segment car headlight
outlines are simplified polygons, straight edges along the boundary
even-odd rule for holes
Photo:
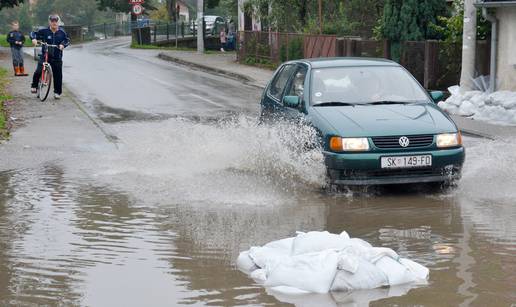
[[[442,134],[437,135],[437,139],[436,143],[438,148],[442,148],[457,147],[462,145],[462,137],[460,132],[456,133],[452,133]]]
[[[369,142],[367,138],[350,138],[332,137],[330,140],[330,150],[337,152],[355,152],[368,151],[370,148]]]

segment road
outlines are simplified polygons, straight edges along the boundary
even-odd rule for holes
[[[268,127],[256,125],[260,90],[235,81],[158,60],[154,51],[128,49],[126,39],[87,44],[67,50],[65,61],[66,95],[74,100],[42,104],[25,94],[16,95],[21,102],[14,110],[26,117],[16,128],[9,143],[0,146],[0,305],[169,306],[187,305],[200,306],[280,306],[292,304],[299,306],[396,305],[507,306],[515,302],[516,236],[515,143],[466,138],[468,157],[464,177],[455,190],[437,191],[424,187],[373,188],[334,193],[323,190],[324,172],[320,152],[299,153],[283,145],[285,140],[298,140],[303,131],[291,131],[284,126]],[[243,250],[307,230],[345,231],[374,245],[388,247],[431,268],[428,286],[323,295],[282,296],[263,289],[234,268],[236,256]],[[22,92],[23,85],[15,84],[14,89]]]

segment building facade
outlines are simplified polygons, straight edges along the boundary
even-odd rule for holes
[[[262,31],[262,26],[259,17],[254,14],[250,14],[246,12],[245,11],[245,6],[248,1],[249,0],[238,0],[238,31]]]
[[[495,90],[501,90],[516,91],[516,1],[510,0],[478,0],[476,6],[496,18],[496,29],[497,39],[494,47],[496,54],[496,86]]]

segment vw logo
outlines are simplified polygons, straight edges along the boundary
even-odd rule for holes
[[[400,138],[399,141],[400,146],[404,148],[408,147],[410,144],[410,139],[404,136]]]

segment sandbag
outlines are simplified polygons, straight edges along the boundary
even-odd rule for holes
[[[338,270],[331,288],[331,291],[347,291],[367,289],[373,289],[385,286],[389,284],[389,281],[385,273],[373,264],[363,259],[358,258],[358,269],[354,273],[344,270]]]
[[[249,255],[249,251],[245,251],[240,253],[237,259],[237,268],[245,273],[249,274],[250,273],[257,269],[258,269],[258,267]]]
[[[314,253],[301,255],[290,257],[283,257],[275,259],[274,263],[269,262],[267,268],[267,279],[263,285],[267,287],[287,286],[314,293],[328,293],[332,284],[337,271],[338,256],[337,252],[330,250],[318,253]]]
[[[341,233],[340,235],[332,234],[326,231],[322,232],[317,232],[299,233],[295,238],[293,242],[292,251],[292,256],[316,252],[320,252],[325,250],[332,249],[339,250],[345,248],[349,243],[350,236],[345,232]]]
[[[416,282],[418,279],[410,270],[399,262],[389,257],[384,256],[375,263],[376,267],[380,269],[388,278],[388,284],[392,286],[399,285]]]
[[[382,247],[373,247],[365,241],[355,238],[351,238],[344,232],[339,235],[322,232],[299,233],[296,237],[271,242],[261,247],[252,247],[249,251],[241,253],[237,260],[237,265],[241,271],[247,272],[254,280],[268,288],[285,289],[296,292],[325,293],[332,291],[348,291],[364,289],[372,289],[381,287],[426,282],[429,272],[427,268],[408,259],[401,258],[394,250]]]

